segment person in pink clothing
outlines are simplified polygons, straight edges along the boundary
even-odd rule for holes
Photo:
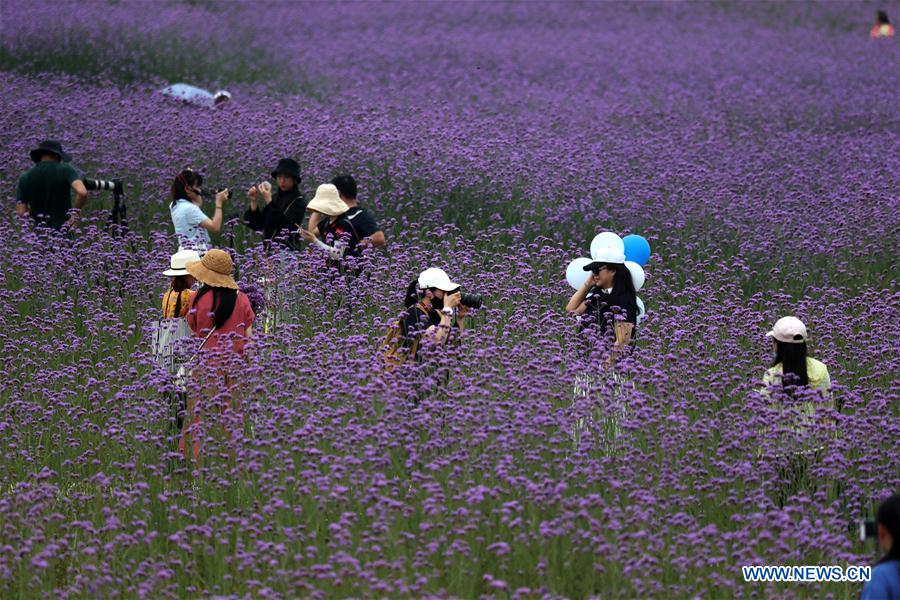
[[[179,449],[185,456],[188,445],[192,445],[195,460],[199,459],[202,437],[200,431],[201,413],[210,414],[210,409],[221,408],[223,421],[226,427],[234,433],[242,427],[240,400],[234,389],[236,381],[235,371],[240,368],[248,340],[252,337],[252,327],[255,316],[248,298],[239,288],[232,275],[233,265],[230,255],[223,250],[212,249],[199,261],[186,265],[186,271],[204,285],[190,296],[187,323],[196,336],[204,340],[196,363],[191,365],[193,376],[202,393],[187,400],[187,415]],[[217,403],[223,396],[225,401]]]

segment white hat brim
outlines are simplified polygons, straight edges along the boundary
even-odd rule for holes
[[[169,269],[161,273],[165,276],[174,276],[187,275],[188,271],[185,269]]]

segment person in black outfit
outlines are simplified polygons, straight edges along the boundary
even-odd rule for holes
[[[273,240],[292,250],[298,250],[301,246],[300,228],[306,212],[307,202],[299,187],[301,180],[298,163],[291,158],[280,159],[277,167],[271,174],[277,185],[274,192],[268,182],[250,188],[247,193],[251,205],[244,215],[244,222],[254,230],[263,232],[265,248],[269,249]],[[259,198],[263,199],[264,205],[260,210]]]
[[[596,259],[583,268],[593,273],[581,287],[573,294],[565,309],[579,316],[583,328],[598,327],[601,334],[613,333],[615,338],[614,352],[626,347],[632,340],[637,322],[638,310],[636,299],[636,294],[630,272],[625,265],[625,254],[618,249],[606,248],[601,250]]]

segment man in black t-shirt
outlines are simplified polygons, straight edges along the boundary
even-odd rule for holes
[[[354,178],[349,175],[341,175],[334,178],[331,183],[337,187],[341,199],[350,209],[343,216],[353,227],[360,241],[354,252],[358,253],[365,246],[380,247],[385,245],[385,233],[380,230],[374,218],[368,210],[358,206],[356,199],[357,195],[357,185]]]
[[[71,157],[63,150],[59,142],[51,140],[42,141],[37,149],[31,151],[30,156],[36,165],[19,178],[16,188],[16,212],[19,216],[30,215],[37,224],[45,225],[57,230],[75,225],[77,211],[83,207],[87,200],[87,190],[78,172],[68,163]],[[75,207],[76,212],[72,212],[71,191],[76,193]]]

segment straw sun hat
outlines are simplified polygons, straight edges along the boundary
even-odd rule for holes
[[[191,263],[186,266],[187,272],[202,283],[214,287],[238,289],[238,285],[232,276],[233,264],[231,257],[227,252],[219,249],[212,249],[205,254],[200,261]]]

